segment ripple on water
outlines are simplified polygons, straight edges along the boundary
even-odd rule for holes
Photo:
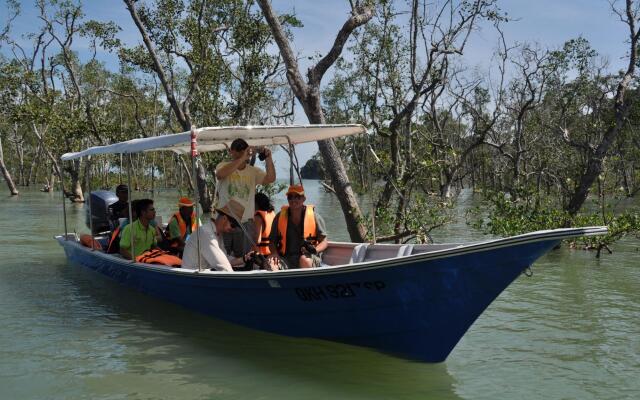
[[[622,242],[621,249],[596,261],[591,252],[560,250],[547,255],[533,266],[533,278],[520,277],[479,318],[445,363],[432,365],[410,362],[363,349],[323,341],[285,338],[244,329],[193,313],[121,287],[95,273],[68,266],[58,245],[51,238],[62,231],[59,199],[24,190],[11,207],[0,207],[0,221],[3,231],[14,233],[0,237],[0,385],[2,398],[15,399],[209,399],[323,399],[327,398],[374,399],[464,398],[469,399],[605,399],[636,398],[640,390],[640,257],[636,244]],[[337,239],[347,239],[335,198],[320,191],[319,186],[306,183],[311,203],[319,204]],[[440,242],[482,239],[461,221],[433,234]],[[82,207],[69,206],[69,231],[83,230]],[[161,193],[156,207],[165,217],[173,207],[175,194]],[[7,213],[22,216],[18,223]]]

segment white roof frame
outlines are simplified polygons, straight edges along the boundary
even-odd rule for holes
[[[300,125],[278,126],[248,126],[208,127],[196,129],[198,143],[197,148],[199,152],[217,151],[224,150],[237,138],[242,138],[252,146],[261,146],[297,144],[365,133],[366,127],[356,124],[344,124],[342,125]],[[189,154],[191,137],[190,132],[136,139],[103,146],[92,147],[79,152],[65,154],[60,158],[64,161],[92,155],[105,154],[121,154],[151,151],[171,151],[181,154]]]

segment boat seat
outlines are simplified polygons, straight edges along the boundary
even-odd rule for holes
[[[349,263],[352,256],[353,250],[353,245],[350,244],[346,245],[342,244],[330,243],[328,247],[322,254],[322,265],[327,266],[344,265]]]
[[[357,244],[353,249],[353,251],[351,257],[349,261],[349,264],[359,263],[363,262],[365,257],[366,251],[369,245],[368,243]]]
[[[406,244],[401,246],[400,245],[397,256],[400,257],[408,256],[412,254],[414,244]]]
[[[395,245],[385,244],[369,244],[364,253],[362,261],[373,261],[407,256],[412,254],[414,244]]]

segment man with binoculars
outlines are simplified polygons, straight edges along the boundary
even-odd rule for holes
[[[255,213],[255,189],[258,184],[266,185],[275,182],[276,174],[270,150],[263,147],[258,153],[260,159],[265,161],[266,172],[248,163],[256,152],[245,140],[238,138],[231,143],[229,152],[232,160],[219,163],[216,168],[215,174],[218,181],[218,204],[227,204],[231,199],[239,202],[244,208],[244,213],[240,217],[242,225],[251,238],[247,238],[241,228],[237,229],[231,233],[225,234],[224,239],[225,247],[230,254],[240,257],[250,251],[256,239],[257,235],[253,221],[253,217]]]

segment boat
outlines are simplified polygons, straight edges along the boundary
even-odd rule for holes
[[[404,358],[425,362],[443,362],[474,322],[500,293],[539,258],[567,238],[606,234],[607,227],[598,226],[538,231],[510,237],[469,243],[425,244],[390,244],[330,242],[319,268],[299,270],[226,272],[205,270],[190,270],[135,262],[82,245],[75,233],[56,236],[70,263],[99,272],[126,286],[216,318],[254,329],[294,337],[316,338],[370,348]],[[68,160],[89,155],[159,150],[169,150],[181,153],[192,151],[191,139],[197,137],[199,151],[223,150],[235,138],[242,137],[251,145],[288,145],[365,132],[361,125],[305,125],[307,126],[203,128],[184,133],[129,141],[63,155],[62,160]]]

